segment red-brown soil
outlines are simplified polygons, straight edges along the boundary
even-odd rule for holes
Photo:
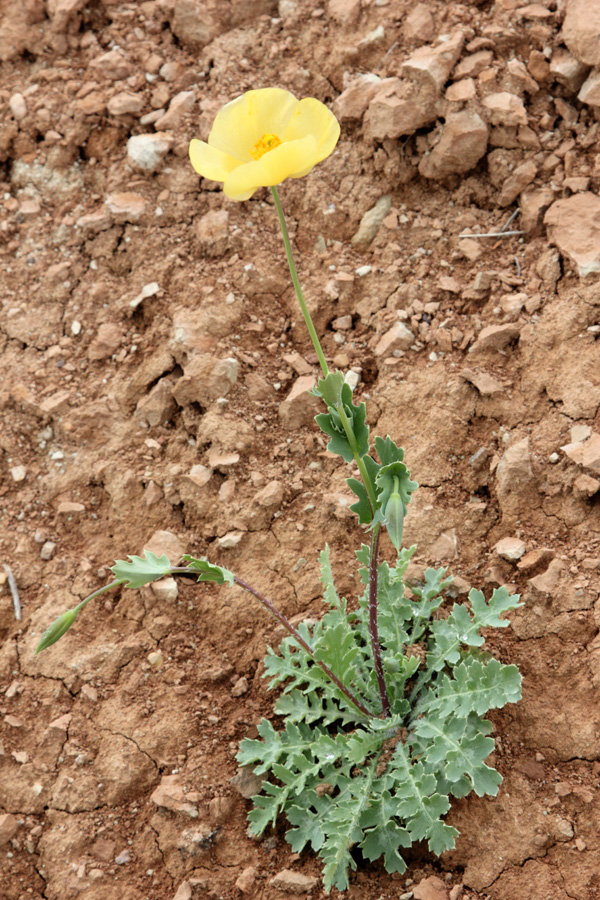
[[[413,477],[421,483],[406,520],[406,541],[419,543],[417,566],[449,564],[460,592],[509,582],[524,598],[507,631],[493,638],[494,652],[524,673],[523,702],[491,715],[498,740],[494,763],[506,779],[496,800],[469,797],[456,804],[448,819],[462,831],[455,851],[437,860],[422,847],[408,855],[408,873],[389,877],[380,865],[361,864],[347,896],[356,900],[403,897],[484,900],[588,900],[600,896],[600,679],[598,581],[600,553],[599,453],[571,457],[560,448],[600,430],[599,281],[554,247],[541,217],[549,203],[600,187],[595,110],[547,65],[563,47],[563,0],[537,4],[390,0],[255,0],[251,2],[0,0],[0,346],[3,374],[0,392],[0,896],[5,900],[101,900],[286,897],[270,880],[283,868],[318,877],[320,868],[313,854],[292,855],[281,828],[260,842],[246,836],[248,803],[232,784],[238,743],[273,706],[261,674],[265,646],[283,636],[276,623],[239,591],[194,585],[115,592],[90,605],[63,642],[37,658],[32,653],[43,630],[56,615],[108,581],[113,559],[140,552],[160,530],[151,547],[208,556],[257,586],[291,617],[320,612],[317,552],[328,540],[340,588],[355,597],[354,553],[361,536],[347,508],[349,467],[327,454],[307,395],[283,404],[299,375],[317,372],[287,274],[274,209],[265,189],[243,204],[227,201],[218,185],[197,179],[186,157],[190,138],[206,138],[217,109],[246,89],[276,85],[333,104],[358,73],[393,77],[418,46],[459,31],[472,85],[451,75],[443,86],[432,122],[398,138],[374,139],[368,116],[344,119],[338,149],[306,178],[281,186],[302,280],[328,357],[359,372],[373,429],[403,444]],[[488,151],[469,170],[434,180],[417,170],[451,112],[465,104],[490,125]],[[126,153],[129,136],[156,131],[148,116],[184,92],[183,107],[158,124],[171,148],[152,172],[134,168]],[[528,126],[492,127],[483,99],[505,91],[522,100]],[[461,232],[498,232],[518,204],[529,210],[523,236],[464,241]],[[388,194],[390,208],[371,243],[351,244],[363,215]],[[195,374],[193,359],[238,360],[236,383]],[[526,196],[498,205],[510,175],[528,160]],[[414,333],[412,345],[382,352],[380,342],[400,320]],[[532,554],[510,562],[494,548],[502,538],[519,538]],[[24,610],[17,622],[4,564],[14,572]],[[454,82],[467,100],[445,97]]]

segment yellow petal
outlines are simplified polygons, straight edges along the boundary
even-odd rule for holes
[[[193,139],[190,143],[189,152],[192,165],[196,172],[203,177],[216,181],[224,182],[231,171],[241,163],[237,160],[218,149],[210,146],[205,142]]]
[[[283,138],[286,142],[303,138],[309,134],[313,136],[316,142],[317,154],[316,162],[323,160],[333,152],[340,135],[340,126],[332,112],[321,102],[313,98],[305,98],[298,103],[289,120]]]
[[[233,200],[244,200],[249,198],[258,187],[276,185],[288,177],[300,177],[308,173],[319,160],[316,142],[311,134],[301,139],[284,143],[267,153],[258,160],[241,165],[230,173],[224,183],[224,193]]]
[[[209,145],[242,162],[248,162],[252,159],[251,151],[262,136],[267,133],[275,135],[282,139],[290,118],[299,101],[288,91],[276,87],[249,91],[222,108],[216,117],[208,139]]]

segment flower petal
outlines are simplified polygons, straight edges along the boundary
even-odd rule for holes
[[[216,148],[210,146],[205,142],[194,139],[190,142],[189,153],[192,165],[196,172],[203,177],[216,181],[224,182],[231,171],[240,165],[239,161]]]
[[[301,139],[287,142],[282,144],[259,159],[239,166],[230,173],[224,183],[224,193],[233,200],[247,200],[259,186],[270,186],[278,184],[288,177],[300,177],[308,173],[319,160],[316,143],[313,135],[308,135]]]
[[[300,102],[290,92],[277,88],[266,88],[247,92],[222,108],[216,117],[208,139],[209,145],[242,162],[248,162],[252,159],[251,152],[258,140],[265,134],[274,134],[282,139],[291,115]]]
[[[340,133],[340,126],[334,115],[323,103],[313,98],[305,98],[298,103],[289,120],[283,138],[286,142],[303,138],[310,133],[315,139],[317,147],[317,157],[315,162],[321,161],[331,154],[337,143]]]

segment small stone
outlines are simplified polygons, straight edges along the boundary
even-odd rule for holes
[[[118,854],[115,858],[115,863],[118,865],[123,865],[128,864],[131,860],[131,853],[127,848]]]
[[[554,556],[554,551],[549,548],[537,548],[526,553],[517,564],[517,568],[524,573],[530,572],[543,565],[550,562]]]
[[[146,210],[147,205],[145,199],[139,194],[132,192],[118,192],[107,195],[105,203],[111,214],[116,224],[135,223],[139,221],[143,216]]]
[[[524,490],[531,487],[533,476],[529,446],[529,438],[525,438],[509,447],[500,460],[496,469],[496,487],[501,509],[505,512],[513,512],[516,507],[522,500]]]
[[[450,85],[446,91],[445,99],[451,102],[463,103],[476,97],[476,88],[474,80],[470,78],[465,78]]]
[[[413,891],[415,900],[448,900],[447,886],[441,879],[436,876],[431,876],[421,880],[418,884],[414,886]]]
[[[82,515],[85,511],[85,507],[83,503],[64,501],[57,506],[57,515],[63,517],[76,517]]]
[[[270,482],[253,497],[253,502],[265,508],[279,508],[282,504],[284,496],[284,492],[282,483],[276,480]]]
[[[526,545],[521,539],[513,537],[506,537],[497,542],[494,549],[498,555],[507,560],[511,561],[515,561],[523,557],[526,551]]]
[[[584,498],[590,498],[596,495],[600,489],[600,481],[587,475],[583,474],[576,478],[573,484],[574,495]]]
[[[150,587],[152,592],[159,601],[174,604],[178,597],[178,584],[174,577],[170,576],[151,583]]]
[[[449,893],[449,900],[461,900],[464,892],[464,886],[461,884],[452,887]]]
[[[570,93],[574,94],[579,91],[589,72],[589,67],[580,61],[566,49],[561,47],[554,51],[550,63],[550,72],[558,83],[562,84]]]
[[[239,369],[239,362],[234,358],[218,359],[209,355],[200,353],[190,359],[184,367],[184,374],[175,385],[173,389],[173,396],[176,402],[182,407],[194,402],[199,403],[202,407],[206,407],[219,398],[226,396],[237,381]]]
[[[8,812],[4,814],[0,814],[0,846],[3,846],[11,840],[15,834],[18,828],[18,823],[16,817]]]
[[[595,107],[600,106],[600,71],[593,71],[582,85],[577,98],[582,102]]]
[[[489,95],[482,101],[488,112],[491,125],[501,125],[508,126],[527,125],[527,114],[522,100],[517,96],[505,91],[504,92],[494,93]]]
[[[123,331],[121,327],[115,323],[108,322],[100,325],[97,334],[90,344],[87,352],[88,358],[92,361],[97,361],[109,358],[117,351],[123,340]]]
[[[231,531],[222,536],[217,539],[217,546],[223,549],[232,549],[238,545],[244,536],[244,532],[238,531]]]
[[[352,237],[351,242],[354,246],[361,247],[365,247],[369,245],[376,236],[383,221],[390,211],[391,207],[391,194],[380,197],[376,204],[363,215],[357,231]]]
[[[229,242],[229,213],[224,209],[211,210],[197,220],[194,224],[194,232],[202,250],[208,257],[216,257],[221,256],[227,251]]]
[[[74,336],[78,336],[81,332],[82,331],[82,327],[81,323],[77,320],[74,320],[71,325],[71,331]]]
[[[568,48],[581,62],[591,66],[600,66],[600,5],[586,0],[570,0],[566,5],[566,13],[562,28],[562,37]]]
[[[552,596],[556,595],[560,585],[560,581],[566,567],[564,562],[559,559],[553,559],[550,563],[546,571],[529,579],[529,584],[538,591]]]
[[[20,465],[19,466],[15,466],[10,469],[10,473],[12,478],[14,482],[19,483],[23,482],[26,478],[27,474],[27,470],[24,466]]]
[[[127,78],[134,73],[133,65],[117,50],[111,50],[97,57],[91,61],[88,66],[88,70],[91,75],[101,79],[115,80],[122,80]]]
[[[192,896],[192,886],[191,882],[186,880],[181,883],[178,888],[172,900],[191,900]]]
[[[458,241],[458,248],[467,259],[471,261],[475,261],[481,257],[483,253],[483,249],[479,240],[468,238],[463,238]]]
[[[18,121],[20,121],[26,117],[28,109],[26,101],[22,94],[17,92],[10,97],[9,102],[9,107],[14,118]]]
[[[252,892],[258,873],[256,867],[246,867],[241,873],[235,881],[235,886],[242,894],[248,894]]]
[[[457,80],[467,77],[474,78],[491,65],[494,56],[493,51],[486,49],[476,52],[466,57],[459,62],[454,72],[454,76]]]
[[[145,422],[152,427],[163,425],[170,421],[176,411],[177,406],[173,397],[173,389],[171,380],[167,378],[161,378],[146,396],[139,401],[136,407],[135,414],[137,418]]]
[[[41,559],[47,561],[53,558],[56,551],[57,546],[55,542],[50,541],[46,541],[43,545],[41,549],[40,554]]]
[[[360,75],[347,84],[344,90],[336,99],[333,104],[333,112],[340,122],[361,120],[369,104],[382,84],[382,79],[376,75],[369,73]]]
[[[393,355],[395,351],[404,351],[409,349],[415,342],[415,335],[405,326],[403,322],[399,321],[381,337],[375,347],[374,352],[376,356],[383,357]]]
[[[113,857],[115,846],[115,842],[107,839],[99,838],[92,845],[90,849],[90,855],[96,860],[104,862],[110,862]]]
[[[279,405],[278,414],[283,425],[289,430],[295,431],[304,425],[311,424],[315,415],[322,411],[320,400],[308,393],[315,385],[315,378],[311,374],[298,377],[285,399]]]
[[[467,172],[475,166],[486,152],[488,139],[488,128],[478,114],[467,109],[457,113],[450,113],[446,118],[440,139],[429,155],[423,157],[419,165],[419,173],[429,179],[442,179],[451,174]]]
[[[130,301],[129,306],[134,310],[145,300],[159,293],[160,287],[157,282],[152,282],[143,286],[141,291],[134,299]]]
[[[142,94],[135,94],[127,92],[119,92],[110,99],[107,104],[107,109],[109,114],[117,116],[132,114],[137,114],[143,109],[145,101]]]
[[[309,892],[317,887],[317,878],[292,871],[293,870],[284,869],[279,872],[271,879],[270,884],[274,887],[286,893],[300,894]]]
[[[175,95],[171,100],[168,108],[164,115],[156,121],[155,126],[159,131],[165,131],[174,130],[178,128],[185,113],[189,112],[193,108],[195,101],[195,96],[193,91],[184,91]]]
[[[483,329],[471,349],[472,353],[488,351],[501,351],[518,338],[520,333],[520,326],[510,323],[505,325],[489,326]]]
[[[249,685],[248,681],[246,677],[241,677],[236,682],[233,687],[231,691],[231,696],[235,698],[242,696],[247,693],[249,689]]]
[[[151,538],[145,544],[143,549],[148,550],[159,556],[166,554],[172,567],[176,566],[185,552],[185,548],[177,536],[168,531],[159,530],[153,534]]]
[[[417,41],[423,43],[429,43],[436,37],[436,26],[434,17],[431,10],[427,4],[420,2],[411,9],[403,23],[403,29],[404,37],[409,41]]]
[[[161,651],[152,651],[147,658],[148,662],[153,668],[157,668],[161,667],[164,663],[164,659],[163,655]]]
[[[249,766],[238,768],[238,773],[230,780],[230,784],[246,799],[250,799],[261,792],[262,788],[263,778],[254,774],[253,769]]]
[[[595,472],[600,472],[600,433],[592,432],[591,436],[587,440],[575,442],[565,445],[560,448],[572,461],[579,465],[590,469]]]
[[[548,226],[551,238],[563,255],[568,257],[576,267],[580,278],[600,271],[600,197],[591,192],[584,192],[557,201],[551,205],[544,217],[544,223]]]
[[[504,207],[510,205],[535,178],[537,174],[537,166],[533,160],[527,160],[515,169],[505,181],[499,194],[497,200],[499,206]]]
[[[154,172],[159,168],[164,158],[171,148],[173,143],[173,138],[169,133],[163,132],[152,134],[134,135],[127,142],[127,155],[131,164],[135,167],[149,173]]]
[[[186,793],[183,788],[182,780],[180,775],[166,775],[161,778],[159,786],[153,792],[150,799],[157,806],[175,812],[180,812],[188,815],[193,818],[197,818],[198,810],[187,798]]]
[[[228,822],[238,802],[235,797],[230,797],[218,796],[209,801],[209,817],[212,825],[222,825]]]

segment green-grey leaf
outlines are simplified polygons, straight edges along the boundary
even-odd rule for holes
[[[168,558],[165,554],[159,557],[149,550],[145,550],[143,557],[132,555],[128,556],[129,561],[117,559],[111,569],[117,580],[127,588],[139,588],[168,574],[172,568]]]
[[[235,577],[232,572],[223,567],[212,564],[203,559],[193,557],[189,555],[184,555],[182,559],[188,567],[194,570],[194,573],[198,573],[198,582],[213,582],[219,584],[227,583],[233,586]]]
[[[317,386],[317,391],[328,407],[337,407],[342,401],[342,390],[344,383],[344,376],[340,371],[330,372],[326,377],[318,379]]]

